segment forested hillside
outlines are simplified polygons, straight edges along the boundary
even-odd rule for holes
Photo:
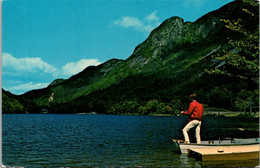
[[[7,114],[16,114],[31,113],[38,112],[41,110],[39,106],[38,106],[34,103],[21,97],[14,95],[11,93],[2,89],[2,113]]]
[[[259,28],[258,17],[258,3],[251,4],[241,1],[234,1],[215,11],[213,11],[203,16],[193,23],[191,22],[185,22],[181,17],[173,17],[166,20],[158,27],[152,31],[148,38],[142,43],[136,47],[131,56],[125,60],[112,59],[98,66],[87,67],[86,69],[66,80],[59,79],[54,81],[46,88],[30,91],[18,97],[25,100],[35,103],[39,109],[48,109],[48,113],[74,113],[93,112],[111,114],[140,114],[144,115],[160,113],[169,113],[174,114],[187,107],[189,102],[188,95],[193,92],[199,94],[199,101],[203,103],[206,107],[213,107],[222,108],[230,110],[255,111],[258,106],[258,82],[259,78],[258,73],[252,72],[259,69],[258,53],[258,32]],[[243,58],[244,62],[234,63],[239,58]],[[245,44],[241,49],[242,41],[248,41],[248,45]],[[239,67],[247,67],[249,63],[253,68],[244,69]],[[233,52],[239,56],[235,58],[231,58]],[[234,25],[239,25],[242,31],[239,31]],[[7,101],[8,96],[3,98],[3,101]],[[248,40],[249,35],[253,41]],[[256,55],[252,58],[252,52]],[[236,74],[244,74],[242,77]],[[41,112],[38,109],[35,113]],[[233,23],[233,27],[228,24]]]

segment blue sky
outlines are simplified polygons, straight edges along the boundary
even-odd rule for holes
[[[34,89],[44,88],[55,79],[60,78],[66,79],[73,75],[77,74],[88,66],[101,64],[113,58],[122,59],[128,58],[133,52],[136,46],[146,40],[150,32],[165,20],[173,16],[178,16],[182,18],[186,21],[194,22],[199,18],[209,12],[215,10],[233,0],[126,0],[4,0],[2,3],[2,87],[14,94],[21,94]]]

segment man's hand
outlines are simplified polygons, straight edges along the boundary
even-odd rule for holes
[[[185,111],[181,111],[182,115],[184,112]]]

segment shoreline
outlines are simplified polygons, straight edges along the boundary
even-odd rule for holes
[[[259,118],[259,112],[257,113],[253,113],[250,115],[247,113],[241,112],[223,111],[205,111],[203,116],[218,117],[234,117],[234,118],[238,117],[243,118]],[[56,113],[59,114],[67,114],[84,115],[128,115],[137,116],[140,114],[108,114],[92,112],[87,112],[83,113]],[[149,114],[144,116],[164,117],[171,117],[175,116],[177,117],[184,116],[181,114],[176,115],[172,114]],[[46,115],[51,114],[56,114],[54,113],[48,113],[44,112],[46,113],[18,113],[21,114],[42,114]],[[8,115],[8,113],[2,113],[2,115]],[[12,113],[10,114],[14,114],[16,113]]]
[[[245,113],[244,112],[240,112],[224,111],[205,111],[203,116],[221,117],[245,117],[245,118],[247,117]],[[150,114],[150,116],[165,117],[176,116],[176,115],[168,114]],[[250,117],[248,118],[259,118],[259,112],[257,113],[252,113]],[[181,115],[177,115],[178,116],[183,116]]]

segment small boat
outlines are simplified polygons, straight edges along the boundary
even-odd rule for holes
[[[173,151],[179,153],[188,153],[188,149],[209,149],[214,149],[217,147],[227,147],[231,146],[232,147],[237,146],[241,146],[254,145],[258,144],[259,146],[259,138],[253,138],[245,139],[233,138],[235,139],[221,140],[215,140],[205,141],[201,141],[201,144],[193,143],[183,143],[183,141],[181,140],[173,139]],[[259,152],[259,147],[258,150]]]

